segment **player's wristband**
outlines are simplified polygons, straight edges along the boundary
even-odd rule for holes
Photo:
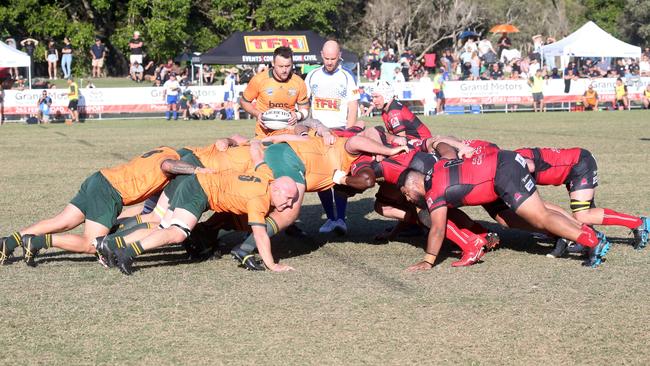
[[[424,256],[424,261],[430,264],[431,264],[432,267],[435,262],[436,258],[436,256],[435,255],[428,253]]]

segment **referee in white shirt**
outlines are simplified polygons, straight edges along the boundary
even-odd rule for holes
[[[341,57],[341,51],[338,42],[329,39],[323,46],[321,54],[324,65],[309,72],[305,80],[310,98],[311,113],[312,117],[319,120],[327,127],[344,129],[354,127],[363,128],[363,121],[357,121],[359,93],[357,85],[352,74],[340,65]],[[340,235],[347,233],[347,226],[345,222],[345,216],[347,205],[347,196],[336,193],[332,189],[318,193],[318,194],[327,216],[327,221],[320,227],[319,232],[326,233],[333,231]]]

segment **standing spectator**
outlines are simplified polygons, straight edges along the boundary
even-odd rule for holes
[[[588,88],[583,95],[582,101],[584,106],[585,110],[597,111],[598,110],[598,106],[599,100],[598,93],[593,89],[593,85],[589,84]]]
[[[203,82],[211,86],[214,82],[214,78],[215,72],[212,66],[210,65],[205,64],[204,63],[202,72],[203,76]]]
[[[394,72],[394,82],[397,83],[401,83],[406,81],[400,67],[395,67]]]
[[[340,44],[333,40],[329,40],[322,46],[321,55],[324,65],[309,72],[305,80],[311,107],[311,115],[322,122],[328,128],[361,130],[363,125],[358,125],[357,118],[359,94],[357,86],[352,74],[340,66],[341,56]],[[319,229],[319,233],[328,233],[333,231],[340,235],[347,233],[346,215],[347,201],[347,196],[330,189],[317,193],[327,216],[327,220]],[[396,73],[403,77],[400,68],[396,68]]]
[[[504,49],[509,49],[512,45],[512,43],[507,33],[503,32],[497,43],[499,52],[498,56],[501,57],[502,53]]]
[[[67,82],[69,89],[68,93],[69,103],[68,107],[70,112],[71,120],[73,122],[79,122],[78,104],[79,98],[79,89],[77,83],[71,78],[67,78]]]
[[[532,77],[529,77],[528,84],[531,88],[532,95],[533,99],[533,106],[534,112],[546,112],[543,94],[544,78],[542,75],[542,69],[537,69]]]
[[[627,87],[623,82],[620,77],[616,79],[615,90],[615,106],[618,110],[622,110],[629,109],[629,103]]]
[[[433,91],[436,96],[436,104],[437,102],[436,110],[438,115],[444,114],[445,98],[444,94],[445,72],[445,68],[441,67],[438,72],[434,75],[433,82]]]
[[[23,40],[20,43],[24,50],[30,57],[30,69],[32,70],[32,74],[34,74],[34,54],[37,46],[39,42],[36,40],[32,38],[27,38]]]
[[[174,121],[178,119],[177,105],[179,90],[180,92],[180,86],[176,78],[175,73],[171,73],[168,80],[164,83],[163,100],[165,100],[168,107],[168,109],[165,113],[166,120],[170,120],[170,119],[173,114]]]
[[[647,55],[643,54],[641,57],[641,60],[639,64],[639,68],[640,76],[645,77],[650,76],[650,59]]]
[[[134,81],[138,83],[142,82],[144,70],[142,66],[139,62],[136,61],[131,65],[130,70],[130,78]]]
[[[48,75],[50,80],[57,80],[57,65],[59,57],[58,51],[53,40],[48,41],[48,46],[45,52],[45,58],[47,62],[48,66]]]
[[[38,117],[39,123],[49,123],[49,117],[52,100],[50,96],[48,96],[47,91],[43,90],[42,94],[37,103],[38,109]]]
[[[142,65],[143,59],[143,50],[144,44],[140,36],[140,32],[136,30],[133,34],[133,38],[129,41],[130,55],[129,62],[132,66],[135,61]]]
[[[489,52],[495,53],[493,54],[497,55],[491,43],[488,38],[483,38],[483,39],[479,41],[477,48],[478,48],[478,53],[481,58],[486,54]]]
[[[388,53],[383,57],[382,62],[387,63],[394,63],[398,61],[397,57],[395,54],[394,50],[392,48],[388,48]]]
[[[238,74],[239,70],[235,67],[224,70],[226,73],[224,80],[224,85],[226,90],[224,94],[224,100],[226,103],[231,102],[235,99],[235,88],[239,80],[239,76]]]
[[[12,79],[17,80],[19,75],[17,67],[11,67],[13,68],[9,68],[10,75]],[[17,49],[17,44],[15,40],[15,39],[10,37],[5,40],[5,43],[9,46],[15,49]]]
[[[67,79],[71,77],[71,72],[72,54],[73,50],[70,41],[68,37],[64,37],[64,45],[61,50],[62,57],[61,58],[61,66],[64,78]]]
[[[100,38],[96,37],[95,42],[91,47],[90,52],[92,59],[92,78],[100,78],[102,75],[102,70],[104,65],[104,61],[106,54],[106,47],[102,42]]]
[[[618,75],[619,78],[624,78],[626,74],[627,70],[622,58],[618,58],[616,62],[616,66],[615,70]]]
[[[480,67],[481,61],[479,57],[477,52],[473,52],[472,55],[470,62],[470,66],[471,76],[473,80],[478,80],[480,75]]]

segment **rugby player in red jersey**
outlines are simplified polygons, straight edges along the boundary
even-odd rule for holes
[[[385,81],[379,81],[374,86],[372,92],[373,103],[376,109],[381,111],[381,116],[386,128],[388,132],[394,135],[402,136],[409,140],[414,139],[424,140],[432,136],[430,131],[425,124],[420,121],[418,117],[413,114],[407,106],[403,104],[395,98],[395,92],[391,84]]]
[[[565,185],[569,193],[571,209],[575,218],[584,224],[591,225],[623,226],[632,230],[634,235],[634,249],[643,249],[648,243],[650,224],[648,217],[640,217],[618,212],[607,208],[597,208],[594,201],[595,189],[598,185],[597,161],[588,150],[580,148],[522,148],[515,151],[526,158],[529,170],[533,175],[538,185]],[[553,257],[562,256],[566,251],[568,243],[561,238],[557,241],[555,250],[549,255]]]
[[[445,235],[449,208],[487,204],[500,198],[517,214],[535,228],[572,240],[591,249],[585,265],[593,267],[598,266],[609,249],[610,244],[604,236],[586,225],[581,226],[556,211],[548,209],[537,192],[535,182],[528,171],[526,161],[521,155],[511,151],[502,150],[482,157],[480,163],[469,159],[441,160],[434,165],[430,176],[414,170],[407,171],[400,189],[409,201],[429,210],[431,223],[424,260],[409,267],[409,271],[427,270],[433,267]]]

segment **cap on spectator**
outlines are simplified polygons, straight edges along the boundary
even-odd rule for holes
[[[98,37],[95,37],[95,41],[100,41],[102,40]]]
[[[134,33],[132,34],[139,36],[140,36],[140,32],[138,31],[134,31]]]
[[[589,84],[588,87],[589,89],[593,89],[593,84]]]
[[[394,54],[394,50],[391,48],[389,48],[388,51],[389,54]]]

